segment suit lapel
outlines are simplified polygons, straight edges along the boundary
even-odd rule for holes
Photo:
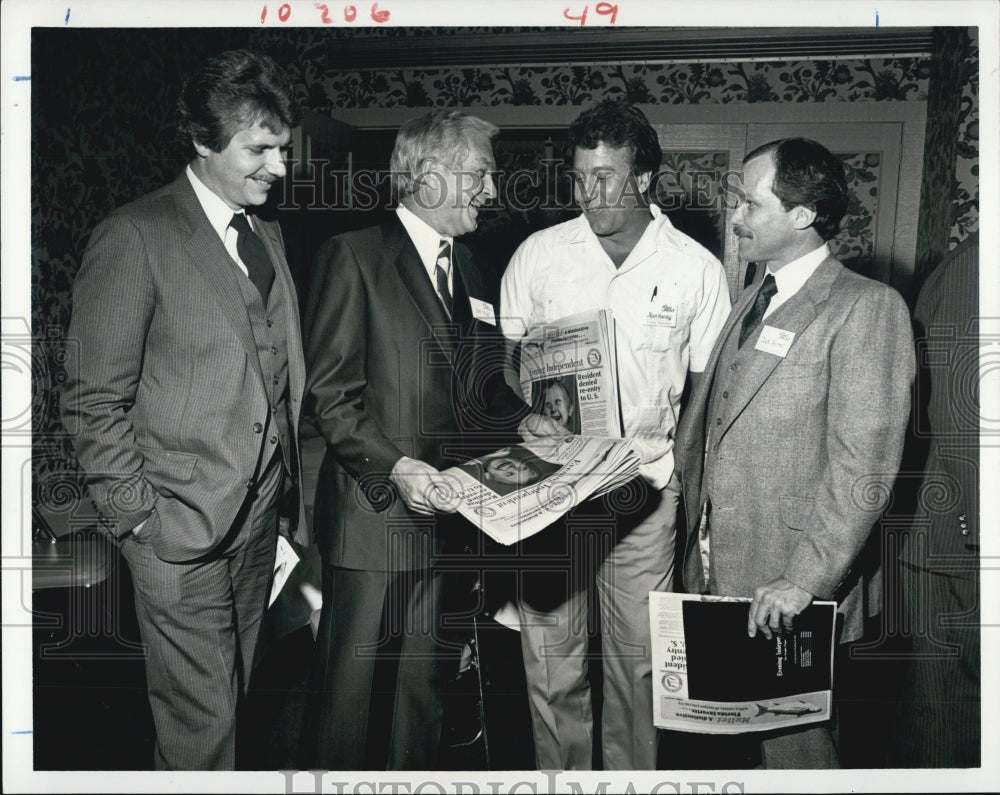
[[[453,286],[453,321],[462,329],[471,329],[473,324],[473,317],[469,295],[469,287],[473,284],[471,271],[471,263],[465,253],[464,247],[460,248],[457,244],[453,244],[452,250]]]
[[[258,372],[260,371],[259,359],[244,299],[238,281],[240,275],[236,266],[219,237],[211,226],[186,176],[182,175],[172,186],[181,232],[186,235],[185,248],[190,257],[197,265],[197,270],[215,293],[222,309]]]
[[[413,243],[401,222],[394,218],[384,228],[384,233],[390,242],[389,250],[398,250],[393,265],[413,304],[423,319],[432,334],[442,347],[450,363],[453,361],[455,336],[446,332],[451,322],[448,318]]]
[[[677,450],[681,452],[685,466],[691,466],[699,469],[703,458],[706,439],[705,420],[721,357],[729,336],[745,314],[753,298],[753,291],[745,289],[738,297],[716,341],[698,388],[691,396],[689,403],[682,415],[676,439]]]
[[[842,266],[835,259],[827,257],[796,294],[776,310],[769,320],[775,320],[774,325],[795,335],[787,353],[791,353],[800,341],[801,335],[816,318],[821,304],[826,301],[832,284]],[[720,434],[724,434],[757,393],[766,381],[785,358],[756,350],[746,351],[746,366],[732,397],[730,404],[731,413],[725,418]],[[750,290],[750,294],[741,305],[740,321],[755,297],[756,291]],[[733,323],[729,330],[730,334],[738,324]]]

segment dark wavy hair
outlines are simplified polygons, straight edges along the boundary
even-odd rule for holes
[[[836,235],[848,205],[848,194],[843,166],[838,158],[818,142],[802,138],[788,138],[771,142],[755,149],[744,158],[744,164],[757,157],[772,153],[776,169],[772,190],[787,211],[799,205],[815,210],[816,216],[812,226],[825,242]]]
[[[276,133],[283,127],[292,127],[297,123],[298,115],[295,105],[293,84],[284,71],[270,57],[247,50],[230,50],[211,57],[184,83],[177,106],[178,136],[189,145],[196,142],[216,152],[224,150],[235,133],[260,121]]]
[[[642,111],[621,100],[605,100],[580,114],[569,127],[569,141],[572,148],[596,149],[600,142],[615,148],[629,147],[632,158],[632,173],[637,176],[648,172],[655,174],[660,166],[662,154],[657,135]]]

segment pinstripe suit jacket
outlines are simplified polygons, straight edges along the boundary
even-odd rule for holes
[[[171,184],[115,211],[94,230],[74,285],[70,353],[78,352],[80,366],[72,368],[63,396],[63,414],[78,431],[74,444],[99,509],[112,520],[112,532],[121,538],[156,511],[149,537],[156,555],[167,561],[188,561],[211,551],[227,533],[243,502],[267,435],[255,430],[255,423],[266,424],[269,410],[257,349],[238,279],[244,278],[206,217],[186,175]],[[283,290],[288,303],[287,322],[290,427],[296,430],[305,375],[296,298],[278,223],[254,221],[276,269],[274,288]]]
[[[851,569],[886,503],[899,467],[914,375],[913,340],[909,313],[901,297],[889,287],[849,271],[833,258],[825,259],[796,295],[770,315],[766,323],[796,334],[785,357],[750,349],[737,366],[727,353],[727,340],[738,332],[757,292],[748,288],[738,300],[718,340],[703,377],[680,423],[675,451],[689,523],[684,578],[686,590],[700,593],[706,588],[698,545],[698,525],[704,500],[711,495],[709,590],[718,594],[750,597],[755,588],[783,576],[820,599],[837,598],[845,618],[843,641],[860,636],[864,617],[862,577]],[[741,369],[717,405],[718,416],[709,414],[714,383],[732,365]]]

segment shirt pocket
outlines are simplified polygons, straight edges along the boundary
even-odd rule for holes
[[[661,302],[650,302],[645,309],[640,332],[643,345],[655,351],[662,352],[678,346],[678,341],[681,334],[679,330],[687,327],[689,321],[684,312],[680,301]]]
[[[579,282],[560,276],[550,275],[544,284],[535,300],[536,316],[543,318],[542,324],[550,324],[560,320],[565,317],[588,311],[595,308],[588,306],[586,298],[581,298],[581,286]]]
[[[640,334],[640,345],[655,353],[662,353],[672,348],[674,344],[673,340],[676,329],[669,326],[662,322],[651,321],[647,318],[642,324]]]

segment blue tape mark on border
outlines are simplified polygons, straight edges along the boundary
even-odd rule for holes
[[[30,75],[13,75],[13,81],[18,82],[30,81],[31,78]]]
[[[66,16],[65,14],[64,24],[68,24],[70,16],[71,9],[67,7]]]
[[[21,730],[19,731],[12,731],[11,734],[16,735],[24,735],[33,734],[33,730]]]
[[[879,26],[879,16],[878,11],[879,10],[875,9],[875,28],[877,29]]]

